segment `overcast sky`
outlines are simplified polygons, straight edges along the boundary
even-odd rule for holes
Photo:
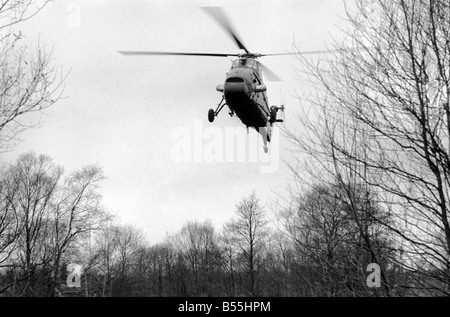
[[[97,164],[103,167],[106,177],[102,189],[104,206],[118,217],[119,221],[141,228],[152,242],[161,241],[167,233],[174,233],[189,220],[211,220],[218,228],[233,215],[237,202],[254,190],[263,204],[270,203],[289,181],[290,174],[285,162],[289,160],[289,143],[280,134],[279,143],[266,158],[258,151],[256,161],[250,158],[252,130],[249,136],[243,135],[247,152],[244,161],[210,162],[206,156],[195,161],[194,151],[206,152],[222,138],[224,160],[228,149],[225,145],[230,132],[242,127],[239,120],[230,118],[225,108],[212,125],[207,120],[207,109],[215,108],[221,97],[215,85],[223,83],[231,58],[165,56],[139,57],[119,55],[117,50],[152,50],[197,52],[239,53],[235,44],[201,7],[206,5],[223,7],[246,46],[251,52],[268,53],[293,52],[293,41],[303,50],[322,50],[331,44],[331,37],[339,36],[338,27],[344,14],[344,2],[339,0],[289,1],[235,1],[59,0],[50,3],[39,15],[22,25],[21,30],[31,48],[39,39],[53,54],[54,63],[70,73],[66,80],[64,98],[45,112],[39,129],[31,129],[22,134],[24,141],[2,156],[3,162],[13,161],[22,153],[30,150],[50,156],[69,173],[87,164]],[[285,104],[286,125],[295,125],[294,116],[301,104],[292,95],[296,92],[302,94],[308,87],[308,83],[299,80],[293,70],[294,57],[266,57],[263,62],[285,80],[279,83],[266,82],[270,104]],[[191,136],[191,160],[182,160],[178,154],[187,134]]]

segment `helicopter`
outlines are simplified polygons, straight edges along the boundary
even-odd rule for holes
[[[232,63],[230,70],[227,72],[224,83],[216,85],[216,90],[222,94],[221,100],[215,109],[209,109],[208,114],[208,120],[212,123],[224,107],[228,105],[230,117],[237,116],[246,127],[248,132],[251,127],[261,134],[264,144],[264,152],[267,153],[268,149],[267,143],[271,141],[272,132],[274,124],[278,122],[284,122],[278,116],[278,111],[284,112],[285,108],[284,105],[275,105],[269,106],[267,94],[267,88],[263,80],[263,71],[269,81],[282,81],[279,77],[265,66],[257,59],[266,56],[292,55],[305,54],[313,54],[326,52],[328,51],[317,51],[286,53],[266,54],[254,53],[250,52],[240,39],[228,19],[221,7],[203,7],[204,10],[213,17],[218,24],[229,34],[240,50],[245,51],[240,53],[198,53],[176,52],[152,51],[118,51],[123,55],[168,55],[191,56],[230,57],[237,57]]]

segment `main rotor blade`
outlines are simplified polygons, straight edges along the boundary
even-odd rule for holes
[[[283,80],[279,77],[271,70],[265,65],[263,63],[259,62],[263,69],[263,75],[270,81],[276,81],[278,82]]]
[[[272,56],[291,55],[301,55],[320,54],[324,54],[336,52],[338,50],[318,50],[314,51],[303,51],[291,53],[284,53],[266,54],[262,54],[260,55],[261,57],[266,56]]]
[[[192,56],[204,56],[223,57],[234,56],[238,56],[238,54],[213,53],[196,53],[176,52],[169,52],[149,51],[119,51],[120,54],[125,55],[135,55],[139,56],[148,55],[171,55]]]
[[[215,19],[228,33],[234,40],[240,49],[244,49],[247,54],[249,52],[237,35],[236,31],[235,31],[221,7],[203,7],[203,9]]]

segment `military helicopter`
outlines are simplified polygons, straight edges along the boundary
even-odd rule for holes
[[[236,115],[247,128],[248,133],[249,128],[253,128],[261,134],[264,144],[264,152],[268,152],[267,144],[271,139],[273,125],[277,122],[284,122],[277,115],[279,110],[284,111],[285,109],[284,105],[277,106],[273,105],[269,107],[269,103],[267,95],[267,88],[264,83],[262,73],[266,73],[268,81],[282,81],[279,77],[256,59],[266,56],[307,54],[323,53],[328,51],[316,51],[289,53],[267,54],[253,53],[249,51],[240,39],[223,11],[220,7],[204,7],[203,9],[215,19],[234,40],[240,50],[245,51],[241,53],[197,53],[175,52],[151,51],[118,51],[124,55],[174,55],[189,56],[238,57],[232,63],[231,68],[226,75],[225,82],[216,86],[216,90],[222,94],[222,98],[216,109],[209,109],[208,114],[208,120],[212,123],[226,104],[229,109],[229,115],[232,117]]]

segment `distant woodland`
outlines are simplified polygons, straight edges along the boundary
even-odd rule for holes
[[[450,296],[450,3],[446,0],[364,0],[348,11],[345,38],[334,44],[333,51],[317,61],[301,54],[298,58],[299,72],[314,85],[309,95],[300,96],[296,128],[286,129],[284,135],[291,143],[293,159],[288,162],[294,180],[288,190],[279,191],[279,200],[269,206],[261,205],[256,192],[237,197],[235,210],[230,210],[231,219],[220,228],[216,228],[208,221],[191,221],[159,242],[148,241],[140,228],[118,224],[102,204],[101,184],[105,176],[100,166],[89,165],[68,174],[48,156],[34,153],[24,153],[13,162],[2,164],[0,171],[0,296],[187,296]],[[26,17],[40,12],[33,5],[35,1],[0,1],[0,28],[3,32],[0,45],[0,146],[5,151],[12,148],[19,139],[20,132],[29,127],[20,120],[26,113],[39,112],[57,102],[65,79],[53,66],[51,57],[41,50],[32,54],[20,44],[20,35],[12,29]],[[371,287],[368,283],[368,266],[373,263],[379,266],[379,286]],[[69,287],[67,282],[71,274],[80,276],[78,287]],[[78,272],[72,264],[83,265]]]
[[[137,227],[116,224],[102,206],[99,186],[103,178],[101,168],[90,166],[66,176],[47,156],[28,153],[21,156],[16,163],[3,171],[1,182],[1,253],[0,295],[5,296],[302,296],[382,296],[443,295],[448,291],[445,276],[449,272],[439,267],[433,258],[410,252],[409,247],[428,249],[439,245],[400,245],[393,231],[396,220],[392,212],[384,208],[375,194],[362,185],[321,184],[301,193],[292,194],[290,207],[276,211],[278,229],[268,222],[267,208],[261,205],[255,193],[242,198],[231,213],[233,217],[219,230],[208,221],[203,222],[191,221],[185,224],[180,231],[169,235],[161,242],[151,243]],[[380,287],[371,288],[367,286],[367,267],[372,262],[381,266]],[[67,287],[71,263],[83,265],[79,287]]]

